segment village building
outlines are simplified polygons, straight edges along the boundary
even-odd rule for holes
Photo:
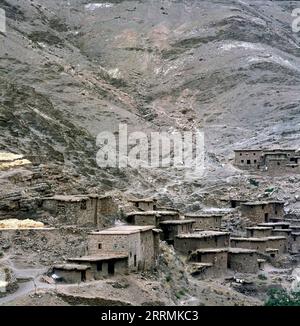
[[[142,199],[132,199],[128,200],[129,202],[133,204],[133,206],[140,210],[145,211],[153,211],[157,210],[157,200],[152,198],[146,198]]]
[[[58,264],[53,266],[52,271],[52,275],[51,275],[54,280],[63,282],[68,283],[79,283],[92,280],[93,279],[92,275],[90,271],[90,267],[86,265],[80,264],[66,263],[64,264]]]
[[[296,233],[300,233],[300,225],[290,225],[290,230],[291,228],[292,232]]]
[[[278,253],[281,254],[286,253],[288,249],[288,238],[285,236],[273,236],[267,238],[268,240],[268,248],[274,248],[278,249]]]
[[[162,240],[166,241],[169,245],[173,245],[174,244],[174,240],[177,235],[187,233],[192,233],[193,231],[193,226],[195,222],[195,220],[167,220],[169,221],[164,221],[159,224],[162,231],[161,236],[161,240]]]
[[[212,277],[219,277],[226,273],[227,269],[228,261],[227,262],[228,256],[228,248],[212,248],[208,249],[198,249],[191,253],[188,259],[190,263],[191,262],[198,263],[211,264],[211,268],[210,275]]]
[[[272,232],[273,228],[271,227],[261,227],[257,226],[253,227],[246,227],[247,237],[260,238],[264,238],[272,235]]]
[[[235,248],[241,248],[255,250],[260,253],[264,253],[265,251],[268,247],[268,238],[253,238],[235,237],[231,237],[230,240],[230,247]]]
[[[115,254],[123,254],[128,255],[128,263],[129,271],[149,270],[155,267],[156,262],[159,252],[159,244],[160,230],[155,229],[155,226],[144,226],[122,225],[99,231],[90,233],[88,237],[88,254],[95,256],[114,253]]]
[[[285,218],[284,220],[285,222],[290,224],[292,226],[296,226],[300,224],[300,219],[295,219],[295,218],[293,219],[289,218]]]
[[[259,258],[256,250],[241,248],[229,248],[228,255],[228,268],[235,272],[244,273],[252,273],[254,274],[258,272],[259,268],[259,264],[258,260]]]
[[[235,150],[235,159],[234,164],[239,167],[241,168],[248,169],[259,169],[261,164],[262,160],[263,151],[260,149],[244,149],[246,150],[240,149],[242,150]]]
[[[291,249],[292,253],[299,253],[300,251],[300,232],[293,232],[291,235]]]
[[[94,280],[99,280],[109,276],[118,275],[123,275],[128,274],[128,255],[126,254],[108,253],[110,254],[103,254],[95,256],[86,256],[75,258],[69,258],[68,261],[77,264],[87,266],[89,267],[89,270]]]
[[[197,230],[217,230],[221,228],[221,223],[223,215],[214,213],[195,213],[191,214],[185,214],[185,217],[188,218],[195,220],[194,229]]]
[[[267,248],[274,248],[278,249],[280,255],[281,254],[285,252],[286,252],[288,246],[288,242],[286,237],[280,236],[270,236],[272,237],[258,238],[245,238],[241,237],[241,238],[234,237],[230,238],[230,247],[237,248],[242,248],[255,250],[261,253],[265,253]]]
[[[115,216],[118,212],[118,208],[111,196],[102,196],[95,194],[91,194],[87,195],[58,195],[51,197],[45,197],[40,200],[42,201],[41,208],[57,219],[57,223],[72,225],[102,227],[106,224],[106,220],[110,217]]]
[[[159,228],[160,223],[164,221],[175,220],[180,220],[181,218],[180,213],[177,211],[146,211],[144,212],[132,212],[127,214],[126,219],[129,224],[136,225],[155,225]]]
[[[224,248],[229,246],[229,238],[230,234],[228,232],[210,231],[205,231],[201,232],[186,234],[182,234],[175,237],[174,246],[175,250],[182,254],[187,255],[191,254],[194,251],[198,249],[207,249],[220,248]]]
[[[257,225],[260,227],[272,227],[274,229],[289,229],[290,227],[290,223],[288,222],[271,222],[267,223],[261,223]]]
[[[270,150],[252,149],[246,149],[244,150],[235,150],[235,157],[234,164],[238,167],[244,169],[249,169],[265,171],[272,174],[293,173],[300,173],[300,154],[294,149],[274,149]]]
[[[242,216],[247,218],[256,224],[261,223],[269,222],[270,218],[276,217],[277,218],[281,218],[285,215],[284,208],[284,203],[285,202],[272,200],[273,201],[264,201],[250,202],[242,203],[240,208]]]

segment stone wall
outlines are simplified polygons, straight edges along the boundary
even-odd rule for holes
[[[250,240],[246,238],[242,238],[238,239],[232,238],[230,241],[230,247],[235,248],[240,248],[256,250],[261,253],[264,253],[265,251],[268,247],[268,240],[263,238],[257,239],[256,241]]]
[[[201,248],[201,249],[208,248],[221,248],[228,247],[229,243],[229,235],[217,235],[219,236],[201,237],[191,237],[187,238],[185,237],[181,238],[180,236],[175,237],[174,246],[176,251],[186,255],[190,254],[194,251]]]
[[[272,235],[272,232],[273,228],[269,227],[271,228],[247,228],[247,237],[262,238],[267,237]]]
[[[152,230],[139,233],[125,234],[90,234],[88,237],[88,251],[89,255],[93,255],[109,253],[123,253],[128,254],[128,265],[131,270],[147,270],[153,268],[157,254],[157,240],[155,235]]]
[[[264,203],[260,204],[252,204],[254,205],[246,204],[241,204],[241,212],[242,216],[247,218],[256,224],[268,222],[270,218],[283,218],[284,214],[284,212],[283,205],[275,203]]]
[[[166,241],[170,244],[173,244],[174,242],[175,237],[180,234],[188,233],[192,233],[193,231],[193,222],[189,222],[191,223],[179,224],[163,224],[165,223],[160,224],[160,228],[161,228],[163,232],[161,234],[161,240]]]
[[[228,268],[229,268],[235,272],[244,273],[253,273],[253,274],[257,273],[259,268],[258,265],[258,254],[255,252],[244,251],[244,253],[241,249],[241,251],[234,251],[236,252],[229,251],[228,254]]]
[[[214,276],[216,277],[220,276],[226,272],[228,263],[228,251],[226,250],[206,250],[208,251],[202,250],[197,250],[190,255],[189,259],[191,262],[208,263],[212,263],[213,265]]]
[[[262,151],[260,150],[256,150],[258,151],[235,151],[235,165],[240,167],[252,169],[254,168],[258,169],[259,164],[261,163],[262,157]]]
[[[221,226],[222,216],[194,216],[193,218],[196,222],[195,221],[194,227],[195,229],[204,230],[216,230],[221,228]]]

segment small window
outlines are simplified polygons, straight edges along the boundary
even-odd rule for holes
[[[244,160],[241,160],[241,163],[244,163]]]
[[[86,210],[87,208],[87,206],[86,201],[82,201],[84,202],[81,202],[80,208],[82,209],[80,210]]]
[[[257,153],[253,153],[254,157],[256,154]]]
[[[242,153],[240,153],[240,156],[242,156]]]
[[[277,165],[280,166],[280,162],[277,162]]]
[[[98,249],[102,249],[102,243],[99,243],[98,245]]]
[[[257,160],[254,160],[255,165],[257,162]]]

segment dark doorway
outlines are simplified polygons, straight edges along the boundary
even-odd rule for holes
[[[137,257],[138,256],[134,255],[134,265],[136,268],[137,264]]]
[[[97,262],[96,267],[97,267],[97,271],[102,271],[102,262]]]
[[[251,160],[247,160],[247,164],[250,165],[251,164]]]
[[[269,220],[269,214],[267,213],[265,213],[265,222],[268,222]]]
[[[115,264],[113,262],[109,262],[108,265],[108,274],[110,275],[114,275],[115,271]]]
[[[86,281],[86,271],[81,271],[81,281],[84,282]]]

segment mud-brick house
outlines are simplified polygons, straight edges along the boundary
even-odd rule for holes
[[[267,223],[262,223],[258,224],[258,227],[272,227],[272,229],[290,229],[290,223],[288,222],[269,222]]]
[[[293,232],[291,235],[291,251],[294,253],[299,253],[300,251],[300,232]]]
[[[140,211],[136,212],[132,212],[127,214],[126,217],[127,222],[132,225],[155,225],[159,227],[161,222],[165,221],[174,220],[178,220],[182,217],[180,217],[180,213],[177,211]]]
[[[242,248],[255,250],[260,253],[266,253],[266,250],[271,248],[274,249],[278,249],[279,254],[285,253],[288,246],[288,241],[286,237],[280,236],[270,236],[272,237],[258,238],[247,238],[239,237],[241,238],[234,237],[230,238],[230,247],[235,248]]]
[[[259,258],[256,250],[241,248],[229,248],[228,255],[228,268],[235,272],[244,273],[251,273],[255,274],[258,272],[259,268],[259,264],[258,260]]]
[[[246,169],[259,169],[262,162],[263,154],[263,150],[259,149],[240,149],[234,151],[235,153],[235,157],[234,164],[239,167]]]
[[[262,201],[250,202],[242,203],[240,208],[242,216],[247,218],[256,224],[261,223],[270,222],[268,221],[272,218],[283,218],[285,213],[284,210],[284,202],[280,201],[273,200],[271,201]]]
[[[104,254],[92,256],[86,256],[75,258],[69,258],[68,261],[74,264],[83,265],[89,267],[89,271],[92,276],[94,280],[99,280],[109,276],[118,275],[123,275],[128,274],[128,254],[108,253],[110,254]]]
[[[156,229],[155,226],[144,226],[122,225],[99,231],[90,233],[88,236],[88,254],[95,256],[106,254],[123,254],[128,255],[128,265],[129,271],[149,270],[155,267],[157,258],[159,253],[159,239],[161,230]]]
[[[217,230],[221,228],[221,223],[223,216],[222,214],[212,213],[192,213],[190,214],[186,214],[185,217],[191,219],[195,220],[194,229],[199,230]]]
[[[191,253],[188,259],[190,261],[188,262],[199,263],[210,264],[211,269],[210,273],[210,277],[219,277],[223,275],[227,270],[228,260],[228,248],[212,248],[208,249],[198,249]]]
[[[112,197],[108,196],[102,196],[95,194],[90,194],[86,195],[56,195],[52,197],[44,197],[41,201],[41,208],[56,218],[58,223],[74,225],[103,227],[105,225],[108,218],[114,216],[118,213],[118,207],[114,202]]]
[[[300,153],[293,149],[268,149],[264,150],[258,149],[247,149],[235,150],[235,154],[234,165],[242,169],[246,169],[259,170],[270,173],[274,175],[278,175],[288,173],[300,173]]]
[[[157,200],[152,198],[145,198],[143,199],[129,199],[128,201],[135,207],[142,211],[155,211],[157,208]]]
[[[250,237],[252,238],[236,237],[231,237],[230,240],[230,247],[233,248],[241,248],[255,250],[260,253],[264,253],[265,251],[268,247],[268,239],[267,237],[263,238],[258,238]]]
[[[264,151],[263,155],[262,164],[265,170],[272,174],[293,173],[300,173],[299,162],[300,157],[298,152],[294,149],[274,149],[272,150],[268,150]]]
[[[175,237],[174,246],[175,250],[179,252],[184,255],[189,255],[194,251],[198,249],[205,249],[224,248],[229,246],[229,239],[230,233],[226,232],[212,231],[204,231],[202,232],[198,232],[187,234],[182,234]]]
[[[192,233],[193,231],[193,226],[195,222],[195,220],[188,220],[183,219],[185,220],[169,220],[161,222],[160,223],[160,228],[162,231],[161,235],[161,239],[165,241],[169,244],[172,245],[174,244],[174,240],[177,235],[187,233]]]
[[[79,283],[92,280],[93,278],[91,271],[89,266],[83,264],[65,263],[63,264],[58,264],[53,266],[51,274],[52,276],[55,280],[67,283]]]
[[[246,227],[247,237],[260,238],[264,238],[272,235],[272,232],[273,228],[271,227],[254,226],[254,227]]]

